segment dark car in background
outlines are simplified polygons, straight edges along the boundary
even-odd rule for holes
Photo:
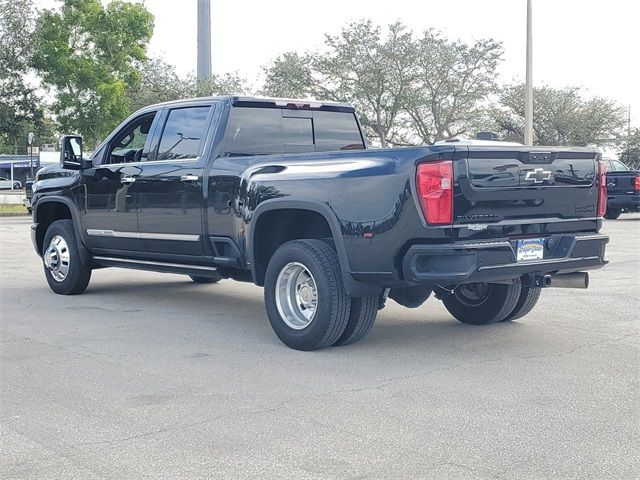
[[[616,219],[623,213],[627,213],[640,212],[640,171],[631,169],[619,160],[609,159],[605,159],[607,170],[607,207],[605,218],[610,219]]]

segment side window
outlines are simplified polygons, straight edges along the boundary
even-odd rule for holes
[[[358,149],[364,149],[364,142],[354,114],[350,113],[319,111],[315,111],[313,115],[316,151],[328,151]]]
[[[158,151],[157,160],[189,159],[198,157],[200,154],[201,143],[206,132],[207,125],[206,121],[210,110],[210,106],[204,106],[200,107],[189,107],[174,109],[169,112],[162,134]]]
[[[231,109],[225,133],[224,144],[224,155],[233,156],[254,155],[280,153],[284,153],[283,140],[283,128],[281,112],[279,109],[243,107],[235,107]]]
[[[113,139],[110,143],[106,162],[111,164],[143,161],[148,153],[145,149],[149,134],[156,112],[154,112],[137,118],[124,127]]]

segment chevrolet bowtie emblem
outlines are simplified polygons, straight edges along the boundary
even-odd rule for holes
[[[550,180],[551,176],[551,171],[547,171],[542,168],[537,168],[527,172],[524,181],[531,181],[536,184],[542,183],[546,180]]]

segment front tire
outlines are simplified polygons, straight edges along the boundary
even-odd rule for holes
[[[272,328],[281,341],[293,349],[307,351],[328,347],[337,342],[345,331],[349,320],[351,301],[345,290],[336,252],[326,243],[320,240],[291,240],[278,248],[271,258],[266,270],[264,296],[266,309]]]
[[[456,288],[453,293],[443,299],[444,306],[455,318],[463,323],[475,325],[485,325],[499,322],[507,318],[515,309],[521,294],[521,282],[518,280],[511,284],[478,283],[461,285]]]
[[[77,244],[72,220],[65,219],[53,222],[46,231],[43,244],[43,257],[45,276],[50,287],[56,294],[71,295],[83,293],[88,286],[91,276],[91,268],[83,263]]]
[[[622,212],[622,209],[616,208],[607,208],[606,212],[604,216],[605,219],[618,219]]]

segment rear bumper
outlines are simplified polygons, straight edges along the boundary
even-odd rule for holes
[[[607,199],[607,207],[612,208],[619,208],[626,209],[633,212],[637,212],[640,211],[640,192],[632,194],[620,195],[609,195]]]
[[[516,241],[470,242],[461,242],[450,244],[433,245],[417,244],[410,247],[404,257],[402,267],[405,281],[412,284],[423,284],[446,285],[464,283],[505,281],[529,274],[539,274],[566,273],[600,268],[608,263],[605,257],[605,246],[609,240],[608,236],[597,234],[561,234],[546,237],[544,259],[534,261],[516,262]]]

